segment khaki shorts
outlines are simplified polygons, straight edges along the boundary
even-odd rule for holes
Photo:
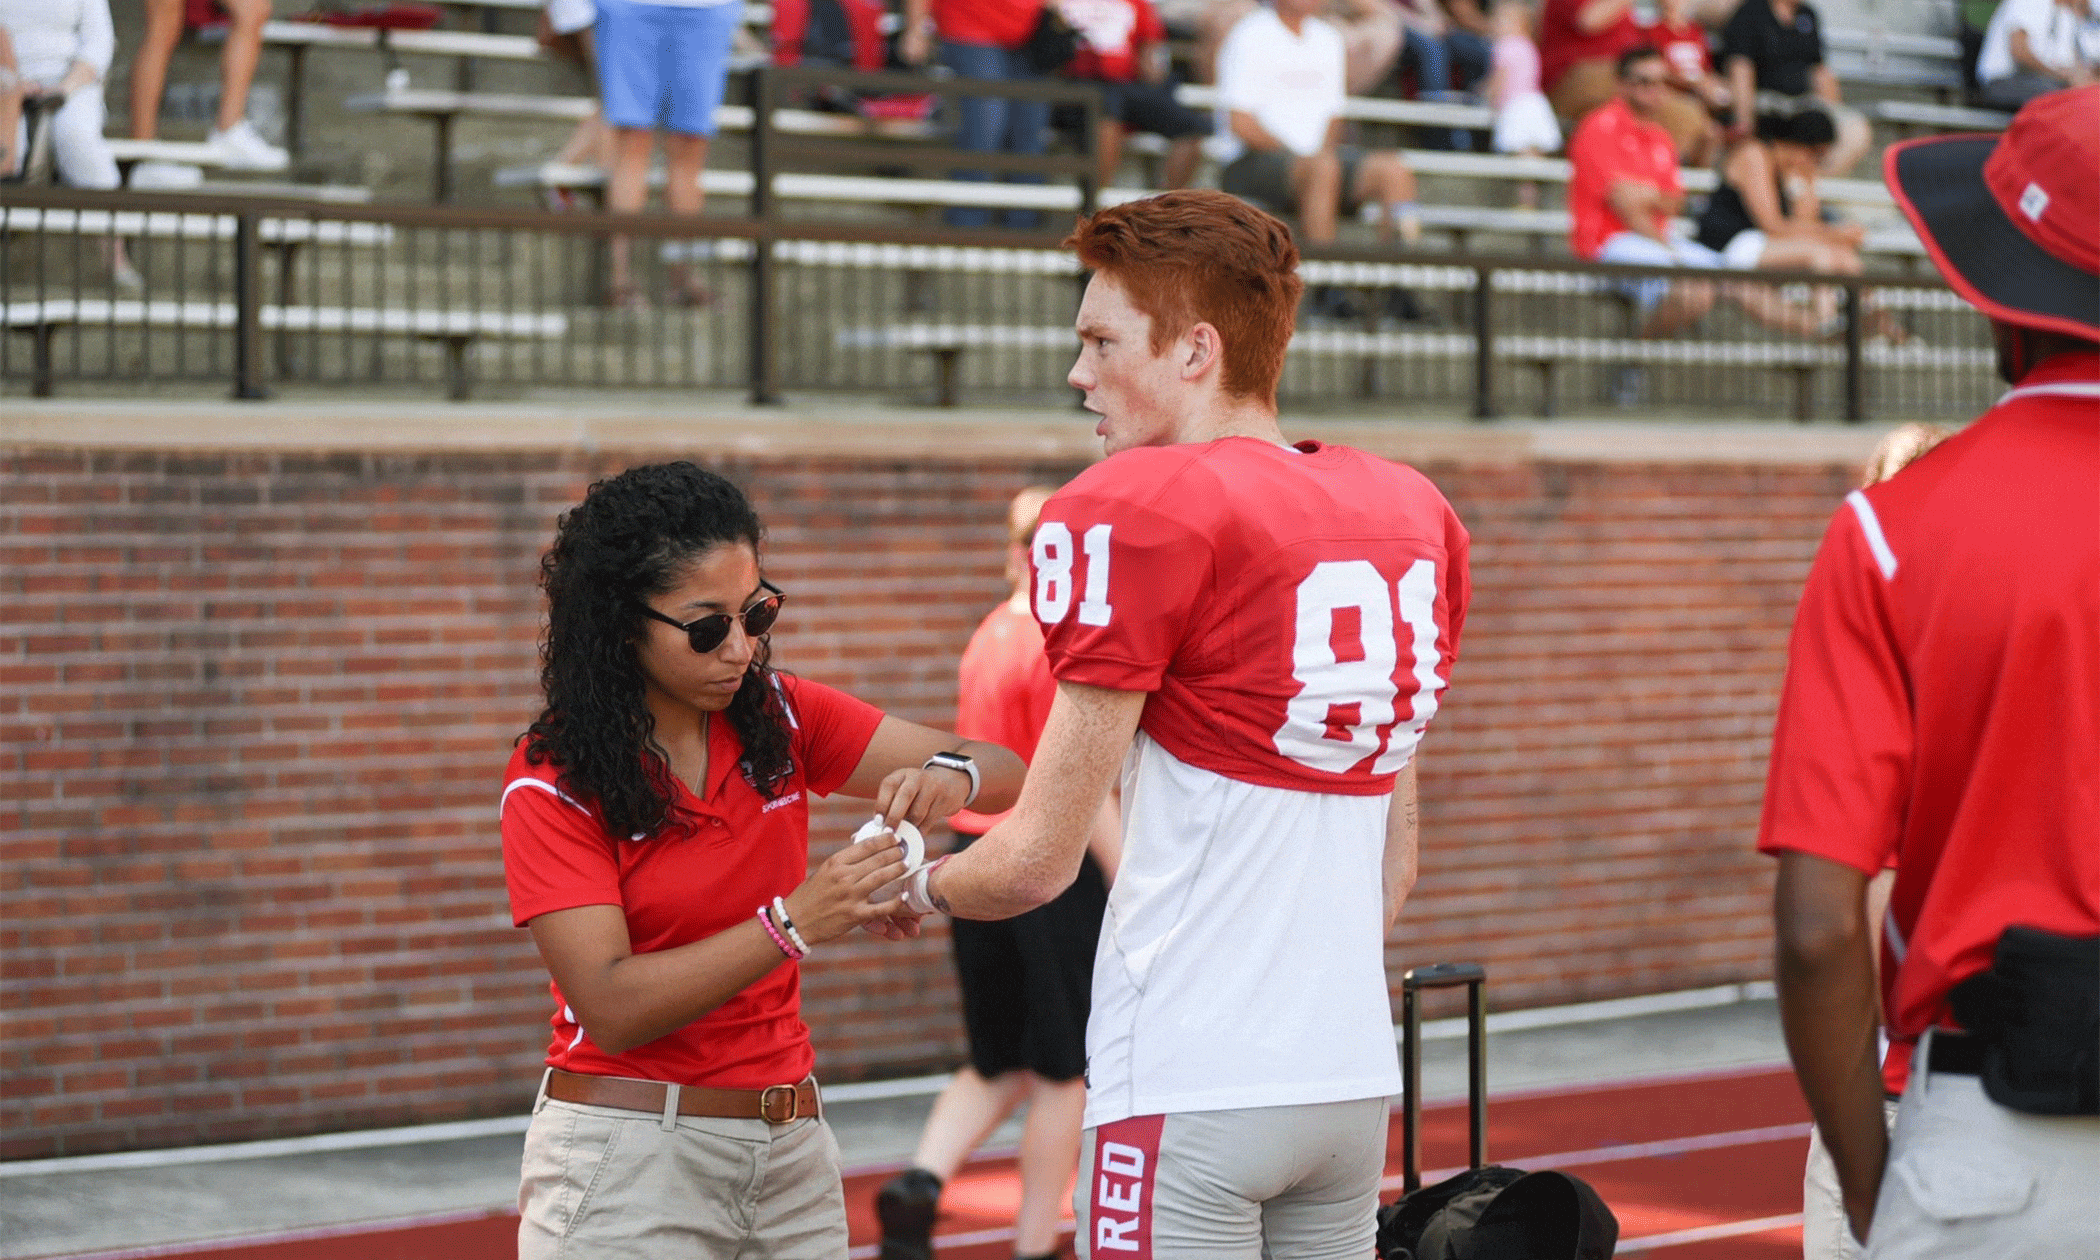
[[[684,1260],[732,1256],[747,1260],[839,1260],[849,1248],[838,1148],[830,1127],[814,1116],[777,1127],[763,1120],[679,1116],[668,1130],[657,1115],[569,1103],[541,1098],[525,1138],[519,1196],[519,1260]]]

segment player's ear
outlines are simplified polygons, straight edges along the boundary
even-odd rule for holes
[[[1208,322],[1198,322],[1192,326],[1184,341],[1185,355],[1182,364],[1183,379],[1197,379],[1222,361],[1222,339],[1217,329]]]

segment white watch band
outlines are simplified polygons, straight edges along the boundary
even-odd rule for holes
[[[962,754],[944,751],[933,755],[924,762],[922,768],[940,768],[959,771],[967,775],[970,786],[963,807],[969,807],[978,797],[981,787],[980,773],[972,758]]]

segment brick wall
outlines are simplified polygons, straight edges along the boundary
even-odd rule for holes
[[[558,513],[598,474],[660,456],[664,446],[434,453],[18,448],[4,458],[4,626],[0,626],[0,982],[4,982],[0,1157],[25,1157],[511,1113],[528,1100],[549,1014],[543,969],[506,912],[493,809],[506,749],[535,709],[536,561]],[[1789,610],[1823,523],[1847,484],[1844,461],[1694,463],[1522,457],[1485,447],[1422,461],[1474,531],[1475,599],[1457,679],[1425,747],[1422,881],[1388,957],[1394,965],[1460,957],[1488,962],[1498,1009],[1682,988],[1767,975],[1765,864],[1749,852]],[[1071,474],[1078,458],[940,444],[924,456],[755,455],[715,461],[751,491],[771,529],[769,572],[795,595],[775,645],[779,662],[914,719],[944,725],[952,714],[954,663],[977,617],[1002,594],[998,542],[1006,497],[1025,482]],[[807,1012],[827,1080],[948,1067],[961,1050],[944,933],[901,948],[861,939],[826,947],[807,967]],[[827,805],[814,819],[820,852],[852,829],[858,809]]]

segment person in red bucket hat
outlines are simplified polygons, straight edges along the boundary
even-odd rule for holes
[[[1799,606],[1775,732],[1759,845],[1780,860],[1774,906],[1780,1011],[1795,1072],[1834,1161],[1848,1224],[1870,1260],[2100,1257],[2100,892],[2100,409],[2100,85],[2038,97],[2002,136],[1955,136],[1898,144],[1885,157],[1888,183],[1950,285],[1993,321],[2002,375],[2015,387],[1989,411],[1887,480],[1850,493],[1824,535]],[[1877,1066],[1871,947],[1878,933],[1889,1055]],[[1897,871],[1886,914],[1867,923],[1865,885],[1885,865]],[[1883,1091],[1902,1093],[1893,1132],[1883,1127]]]

